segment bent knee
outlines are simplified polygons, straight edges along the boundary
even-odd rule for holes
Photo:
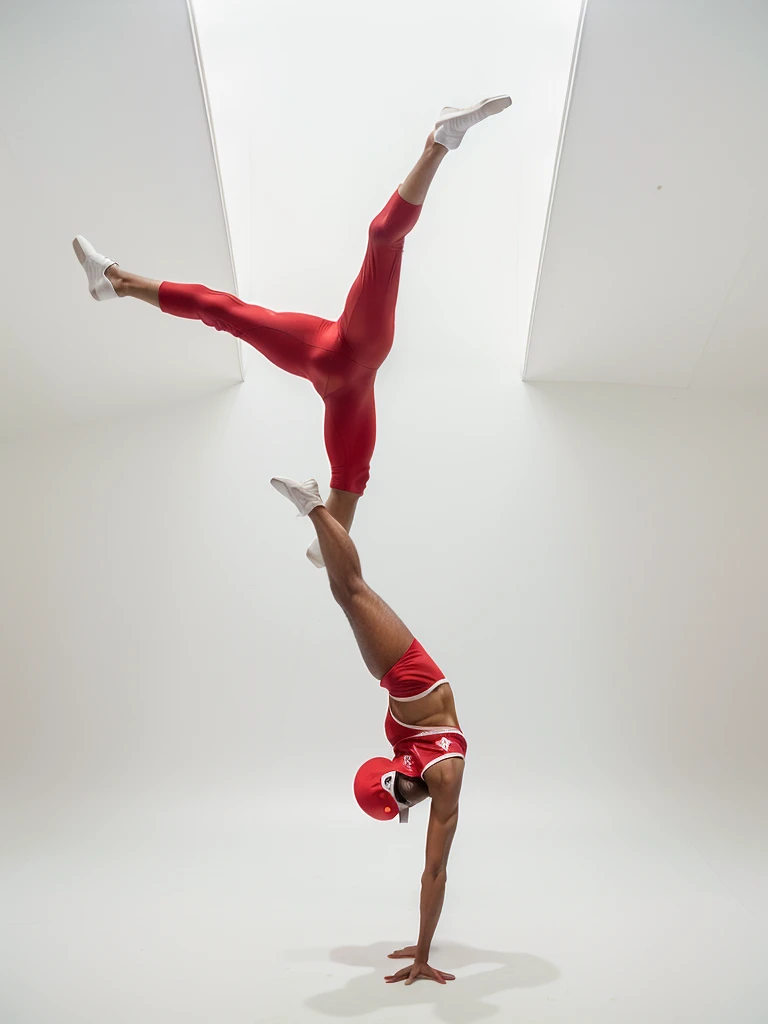
[[[395,230],[387,217],[380,215],[373,220],[370,225],[368,234],[370,243],[374,246],[394,248],[402,248],[404,244],[404,236],[397,230]]]

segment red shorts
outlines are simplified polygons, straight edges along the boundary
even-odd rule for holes
[[[460,729],[448,726],[423,727],[409,725],[400,721],[388,710],[385,722],[385,733],[394,750],[394,765],[397,771],[412,777],[422,776],[427,769],[438,762],[448,758],[459,757],[464,758],[467,748],[467,741]],[[394,700],[406,702],[422,698],[447,681],[442,672],[415,638],[408,650],[381,680],[381,684]]]
[[[385,675],[381,680],[380,685],[389,691],[391,697],[397,701],[406,702],[417,700],[425,696],[447,680],[440,669],[427,653],[418,640],[414,639],[408,650]]]
[[[423,776],[424,772],[439,761],[457,757],[464,758],[467,750],[467,741],[460,729],[446,726],[439,726],[428,728],[411,726],[401,722],[388,710],[385,722],[385,732],[394,752],[394,768],[403,774],[413,777]]]

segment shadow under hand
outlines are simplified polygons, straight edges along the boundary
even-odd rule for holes
[[[342,988],[312,996],[305,1002],[309,1008],[327,1016],[354,1017],[395,1006],[412,1005],[432,1006],[436,1018],[449,1024],[467,1024],[498,1014],[501,1009],[485,999],[510,989],[545,985],[559,978],[560,972],[552,963],[530,954],[481,949],[455,943],[445,943],[434,949],[430,961],[441,970],[458,973],[456,980],[444,986],[421,980],[406,988],[402,983],[387,985],[382,978],[409,964],[409,960],[387,960],[387,954],[397,947],[397,943],[376,943],[368,946],[340,947],[329,952],[330,960],[350,966],[374,968],[371,972],[348,981]],[[328,954],[320,949],[289,952],[290,959],[301,960],[325,959]],[[462,978],[459,972],[461,968],[479,964],[498,965]]]

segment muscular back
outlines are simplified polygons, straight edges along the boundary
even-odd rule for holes
[[[450,684],[446,682],[441,685],[424,697],[414,701],[403,702],[390,698],[390,707],[395,718],[408,725],[422,727],[449,726],[455,728],[460,728],[456,712],[453,694]]]

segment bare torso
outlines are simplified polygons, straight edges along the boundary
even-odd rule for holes
[[[390,706],[392,713],[396,719],[408,725],[426,728],[440,726],[448,726],[454,728],[460,728],[457,717],[453,694],[449,683],[443,683],[429,694],[419,700],[404,702],[398,701],[390,697]]]

